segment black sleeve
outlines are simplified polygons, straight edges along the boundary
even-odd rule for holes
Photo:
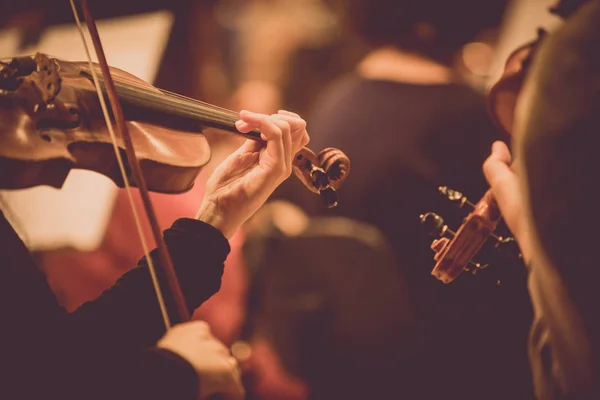
[[[139,349],[154,344],[166,331],[147,264],[143,257],[137,267],[123,275],[112,287],[95,300],[85,303],[68,317],[68,328],[84,336],[97,339],[108,346],[118,345],[128,349],[134,347]],[[164,232],[164,237],[190,313],[220,289],[224,262],[230,250],[229,242],[218,229],[197,220],[184,218],[178,220]],[[161,267],[157,251],[153,249],[151,256],[157,270],[160,285],[172,323],[178,322],[174,303]]]
[[[131,366],[136,367],[136,373],[132,374],[122,368],[118,376],[114,376],[115,385],[111,393],[118,393],[117,400],[129,400],[133,399],[156,400],[172,399],[181,400],[196,400],[198,395],[199,383],[197,373],[187,361],[171,351],[157,348],[152,348],[145,351],[138,357],[134,356]],[[116,397],[105,390],[102,398]]]
[[[147,350],[121,353],[115,352],[96,354],[89,346],[86,351],[72,356],[69,360],[70,364],[61,370],[61,375],[54,376],[54,382],[59,382],[58,390],[49,390],[50,398],[61,398],[65,400],[85,399],[90,400],[130,400],[134,399],[155,400],[171,399],[176,400],[196,400],[198,395],[199,381],[197,373],[189,362],[171,351],[154,347]]]
[[[128,400],[142,398],[146,400],[150,400],[154,399],[159,400],[169,399],[184,400],[188,399],[193,400],[197,398],[199,387],[199,382],[197,374],[193,367],[186,360],[174,353],[168,350],[156,348],[151,348],[143,353],[137,363],[139,366],[137,378],[132,381],[133,385],[124,385],[131,388],[127,396],[123,396],[123,400]]]
[[[37,267],[27,248],[0,210],[0,313],[4,323],[0,332],[0,369],[4,373],[0,383],[0,398],[14,399],[59,398],[66,400],[103,400],[160,399],[195,400],[198,392],[198,378],[194,369],[186,360],[171,352],[154,348],[155,343],[165,331],[147,267],[143,261],[97,299],[84,304],[76,312],[69,314],[58,303],[43,274]],[[219,290],[224,261],[230,249],[228,242],[220,232],[211,226],[192,219],[180,219],[163,232],[190,310]],[[173,311],[172,298],[166,296],[169,311]]]
[[[581,399],[599,398],[600,390],[598,384],[589,332],[586,328],[579,309],[572,299],[572,295],[566,287],[562,278],[550,262],[538,262],[529,264],[528,286],[534,310],[534,318],[529,335],[528,350],[536,398],[540,400]]]

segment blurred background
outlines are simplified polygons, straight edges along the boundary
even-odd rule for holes
[[[501,74],[509,53],[534,37],[539,26],[552,29],[560,22],[549,15],[550,0],[445,1],[441,0],[104,0],[90,3],[110,63],[156,86],[229,109],[273,113],[280,109],[295,111],[307,120],[315,152],[331,145],[347,152],[354,164],[349,179],[340,192],[342,204],[334,212],[325,208],[293,178],[279,189],[272,199],[232,240],[221,291],[196,311],[193,317],[209,321],[216,336],[230,346],[243,363],[249,399],[435,398],[445,394],[465,399],[532,399],[525,348],[531,314],[523,271],[516,267],[463,278],[448,287],[430,277],[433,261],[428,238],[419,229],[418,214],[430,211],[452,216],[447,222],[458,224],[462,216],[435,193],[438,184],[452,185],[475,200],[486,188],[479,168],[493,140],[502,139],[486,116],[485,95]],[[45,188],[1,192],[11,211],[9,216],[38,259],[62,305],[71,310],[99,295],[143,255],[125,193],[106,178],[88,172],[74,171],[61,191]],[[0,20],[0,59],[40,51],[72,62],[86,59],[68,1],[24,0],[4,5]],[[201,172],[192,191],[178,195],[151,194],[163,229],[177,218],[194,216],[200,204],[206,180],[215,166],[244,141],[233,135],[206,128],[213,159]]]

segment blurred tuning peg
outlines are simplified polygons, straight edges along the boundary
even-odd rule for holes
[[[324,204],[327,208],[336,208],[339,203],[337,192],[331,187],[327,187],[324,189],[319,190],[319,194]]]
[[[450,201],[454,203],[457,203],[459,208],[461,208],[465,205],[470,206],[468,207],[474,208],[474,204],[469,201],[466,196],[464,196],[461,192],[451,189],[446,186],[438,186],[438,191]]]
[[[491,235],[492,239],[495,241],[494,246],[503,256],[512,260],[519,260],[522,258],[519,247],[515,239],[511,237],[504,238],[495,235]]]
[[[437,238],[441,238],[445,236],[453,237],[456,233],[451,230],[444,224],[444,220],[438,215],[430,212],[425,214],[421,214],[419,218],[424,229],[428,234],[432,236]]]
[[[474,275],[480,270],[487,268],[490,265],[488,264],[482,264],[472,261],[470,261],[467,268],[464,269],[466,270],[464,271],[469,272]]]

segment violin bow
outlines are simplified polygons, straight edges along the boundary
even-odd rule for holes
[[[86,0],[78,0],[91,38],[101,71],[105,89],[116,124],[113,126],[99,82],[96,69],[94,66],[76,5],[76,0],[69,0],[78,29],[82,40],[90,70],[110,136],[129,201],[152,280],[166,330],[171,329],[171,322],[157,276],[156,267],[150,255],[148,244],[142,228],[140,217],[132,196],[130,181],[118,145],[118,138],[122,139],[131,173],[133,179],[140,192],[145,213],[148,219],[157,248],[160,264],[166,277],[171,294],[175,302],[179,320],[183,322],[190,320],[191,316],[173,266],[172,260],[161,232],[158,222],[140,166],[131,137],[126,125],[123,111],[105,55],[97,29],[95,21],[91,14]],[[115,136],[114,126],[119,137]]]

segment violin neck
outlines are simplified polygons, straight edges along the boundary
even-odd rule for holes
[[[245,133],[238,131],[235,124],[240,118],[238,113],[192,99],[155,88],[149,89],[119,82],[115,82],[116,90],[125,110],[133,110],[140,111],[145,115],[151,116],[153,120],[159,120],[164,117],[171,121],[191,122],[196,123],[202,127],[211,127],[240,135],[253,140],[262,141],[259,131],[255,130]],[[102,90],[106,95],[103,80],[99,79]]]

